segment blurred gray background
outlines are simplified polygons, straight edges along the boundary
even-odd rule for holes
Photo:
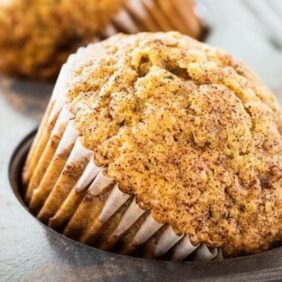
[[[199,6],[199,12],[211,27],[211,31],[207,39],[209,44],[224,48],[236,57],[240,58],[246,61],[250,66],[254,68],[267,85],[277,92],[282,103],[282,0],[198,0]]]
[[[0,248],[0,275],[4,268],[9,282],[11,277],[21,278],[25,271],[34,267],[29,259],[29,252],[32,252],[33,245],[37,246],[36,252],[42,255],[42,260],[52,260],[53,252],[47,252],[50,248],[46,240],[40,241],[45,236],[43,229],[38,228],[35,236],[29,228],[33,223],[27,212],[19,212],[19,204],[16,200],[8,184],[8,164],[13,151],[19,143],[32,129],[36,127],[49,99],[53,86],[52,84],[0,77],[0,204],[1,208],[0,221],[0,241],[4,242]],[[274,90],[282,104],[282,20],[282,0],[198,0],[198,12],[209,27],[209,33],[205,41],[212,45],[224,48],[236,57],[243,59],[254,68],[268,86]],[[30,241],[29,249],[14,252],[14,246],[20,246],[25,243],[15,238],[24,238]],[[14,267],[17,256],[24,260],[24,265],[21,269],[23,273]],[[23,228],[23,236],[13,237],[14,231]],[[9,263],[2,258],[10,258]]]

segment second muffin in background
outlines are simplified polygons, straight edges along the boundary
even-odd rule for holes
[[[75,52],[77,48],[92,41],[94,36],[108,23],[110,19],[118,10],[125,0],[64,0],[60,1],[56,0],[12,0],[0,2],[0,71],[9,74],[24,76],[36,79],[47,79],[54,78],[70,53]]]

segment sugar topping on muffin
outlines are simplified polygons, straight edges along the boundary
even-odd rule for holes
[[[76,127],[82,136],[84,145],[95,152],[95,162],[100,166],[106,166],[108,176],[115,178],[122,191],[136,196],[140,206],[150,210],[157,221],[171,224],[176,232],[188,234],[194,244],[205,243],[209,246],[222,248],[226,256],[257,252],[268,248],[281,239],[282,233],[282,158],[281,109],[273,95],[244,63],[235,59],[222,50],[210,47],[178,33],[144,33],[129,36],[119,35],[90,47],[75,70],[68,86],[68,105],[75,118]]]

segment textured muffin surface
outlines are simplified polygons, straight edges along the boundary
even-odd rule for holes
[[[107,167],[108,175],[115,178],[124,192],[136,195],[140,205],[150,210],[157,221],[171,224],[176,232],[189,234],[194,244],[201,242],[213,247],[222,247],[226,256],[257,252],[266,249],[281,240],[282,218],[282,159],[281,114],[280,108],[271,92],[265,88],[259,80],[243,63],[236,60],[222,50],[213,48],[177,33],[143,33],[130,36],[119,35],[101,43],[91,45],[74,72],[68,88],[68,103],[75,118],[76,127],[82,135],[84,144],[95,152],[95,161],[98,165]]]
[[[54,77],[70,53],[75,51],[77,47],[89,42],[93,40],[93,36],[103,27],[122,4],[123,0],[64,0],[60,1],[54,0],[11,0],[0,2],[0,66],[0,70],[3,72],[38,78],[47,78]]]

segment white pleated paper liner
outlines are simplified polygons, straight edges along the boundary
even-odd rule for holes
[[[66,94],[67,82],[72,69],[79,62],[81,55],[85,52],[86,48],[79,48],[76,54],[70,55],[66,63],[62,67],[56,83],[49,103],[44,115],[40,126],[35,140],[31,149],[28,156],[24,173],[23,177],[24,183],[30,182],[31,174],[33,173],[36,166],[45,148],[56,121],[61,110],[66,101]],[[59,133],[56,139],[53,140],[53,142],[60,140],[61,134],[65,127],[66,123],[60,127],[63,127],[58,129]],[[28,202],[32,191],[32,188],[30,188],[27,197]],[[55,150],[56,144],[52,143],[52,146]]]

